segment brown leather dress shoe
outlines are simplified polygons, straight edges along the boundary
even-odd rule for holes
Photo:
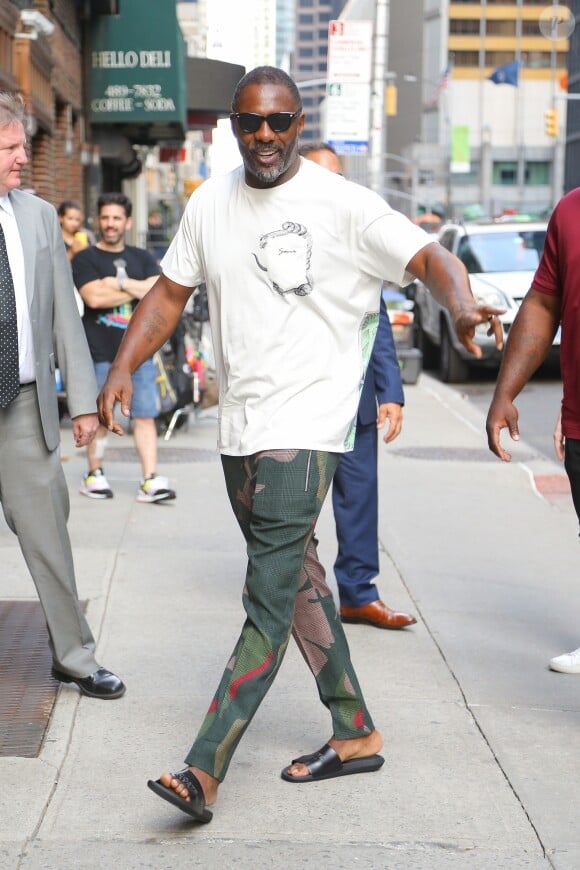
[[[387,629],[400,629],[416,623],[416,619],[413,615],[400,612],[393,611],[379,599],[366,605],[359,607],[340,607],[340,615],[342,623],[364,623],[378,628]]]

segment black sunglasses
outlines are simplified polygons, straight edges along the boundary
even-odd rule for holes
[[[273,133],[279,133],[286,132],[290,127],[295,118],[301,113],[298,111],[295,112],[278,112],[265,116],[254,113],[246,112],[232,113],[230,117],[236,119],[240,128],[243,133],[256,133],[265,121]]]

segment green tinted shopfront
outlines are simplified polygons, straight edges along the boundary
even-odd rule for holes
[[[161,140],[183,140],[186,127],[186,102],[183,37],[177,20],[175,3],[157,0],[123,0],[118,16],[103,16],[95,21],[90,40],[89,79],[89,114],[92,125],[114,125],[134,142],[144,144]]]

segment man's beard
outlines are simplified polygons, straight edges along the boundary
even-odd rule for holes
[[[277,181],[280,176],[289,168],[295,156],[296,150],[295,145],[286,149],[276,149],[280,156],[277,163],[267,168],[257,164],[255,160],[255,155],[263,151],[267,153],[272,149],[244,148],[240,148],[243,160],[245,166],[256,179],[265,184],[271,184]]]

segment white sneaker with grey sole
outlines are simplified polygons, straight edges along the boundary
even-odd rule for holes
[[[563,673],[580,674],[580,647],[577,649],[565,654],[555,657],[551,659],[549,665],[552,670]]]
[[[137,501],[147,503],[157,503],[175,499],[176,495],[175,491],[170,488],[167,477],[157,475],[153,475],[141,482],[137,495]]]
[[[109,499],[113,497],[113,492],[101,467],[93,471],[89,471],[87,475],[83,478],[80,489],[80,493],[92,499]]]

